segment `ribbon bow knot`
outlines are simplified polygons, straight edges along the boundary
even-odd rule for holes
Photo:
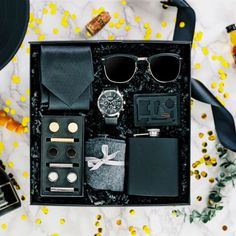
[[[104,158],[100,159],[96,157],[86,157],[86,160],[88,164],[88,167],[91,167],[90,171],[99,169],[102,165],[107,164],[105,165],[120,166],[124,166],[124,161],[117,161],[111,160],[115,158],[120,151],[117,151],[109,155],[108,145],[102,145],[102,149],[103,157]]]

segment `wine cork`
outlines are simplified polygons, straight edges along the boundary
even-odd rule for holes
[[[109,12],[104,11],[102,12],[89,22],[86,26],[87,31],[93,36],[94,35],[97,33],[110,21],[111,17],[109,13]]]

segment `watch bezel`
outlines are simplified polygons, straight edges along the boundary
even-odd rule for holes
[[[103,91],[102,91],[97,100],[97,106],[99,110],[103,115],[103,116],[110,117],[115,117],[119,116],[121,111],[123,110],[124,102],[123,96],[119,90],[117,89],[118,90],[112,89],[107,89]],[[120,97],[122,101],[122,105],[118,112],[117,112],[113,114],[108,114],[104,112],[103,111],[100,106],[100,102],[99,102],[103,94],[104,96],[104,94],[108,92],[114,92]]]

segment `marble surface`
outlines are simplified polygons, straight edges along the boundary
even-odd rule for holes
[[[102,236],[145,235],[149,233],[154,236],[214,236],[231,236],[236,235],[236,191],[230,184],[224,191],[224,209],[208,224],[184,222],[182,218],[176,218],[171,213],[175,207],[107,208],[55,207],[29,206],[29,134],[18,135],[10,132],[4,128],[0,127],[0,157],[7,166],[7,172],[13,173],[21,188],[17,193],[25,198],[21,208],[0,218],[0,236],[22,236],[28,234],[34,236],[71,236],[76,235],[85,236],[94,235],[98,232],[98,228],[102,228]],[[16,57],[0,72],[0,110],[4,109],[18,121],[28,122],[29,112],[29,41],[42,40],[76,40],[88,38],[83,31],[85,24],[95,15],[104,8],[112,14],[112,19],[109,25],[92,39],[172,39],[176,8],[170,8],[164,12],[158,0],[129,0],[125,1],[115,0],[95,0],[91,1],[65,0],[31,0],[31,17],[27,35]],[[236,71],[230,51],[230,45],[228,36],[225,31],[225,26],[236,22],[236,0],[217,0],[213,1],[197,0],[199,1],[189,0],[197,15],[196,35],[192,52],[192,74],[210,88],[214,95],[219,97],[236,119],[236,111],[235,107],[236,99],[235,91],[236,77]],[[215,147],[217,140],[209,141],[207,131],[214,131],[214,125],[210,108],[204,104],[194,101],[192,108],[192,147],[191,162],[193,163],[203,156],[202,149],[202,142],[208,142],[207,153],[218,160],[217,167],[210,167],[203,164],[197,168],[200,172],[205,170],[209,176],[198,180],[192,175],[191,180],[191,205],[184,207],[186,212],[192,209],[202,210],[206,205],[207,197],[214,184],[209,182],[209,178],[219,175],[219,161],[216,154]],[[202,201],[197,201],[196,196],[202,196]],[[228,227],[226,231],[221,230],[223,225]],[[204,134],[203,138],[199,138],[199,132]],[[146,225],[146,233],[142,227]],[[97,222],[99,215],[102,219]]]

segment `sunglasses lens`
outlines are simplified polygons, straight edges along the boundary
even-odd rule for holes
[[[150,65],[153,76],[159,81],[165,82],[169,82],[174,80],[178,77],[180,70],[180,59],[177,57],[169,55],[165,55],[161,56],[153,57],[150,62]]]
[[[135,62],[132,58],[124,56],[116,56],[108,58],[107,58],[105,62],[105,69],[106,75],[112,82],[119,83],[123,83],[128,81],[133,75],[135,71]]]

